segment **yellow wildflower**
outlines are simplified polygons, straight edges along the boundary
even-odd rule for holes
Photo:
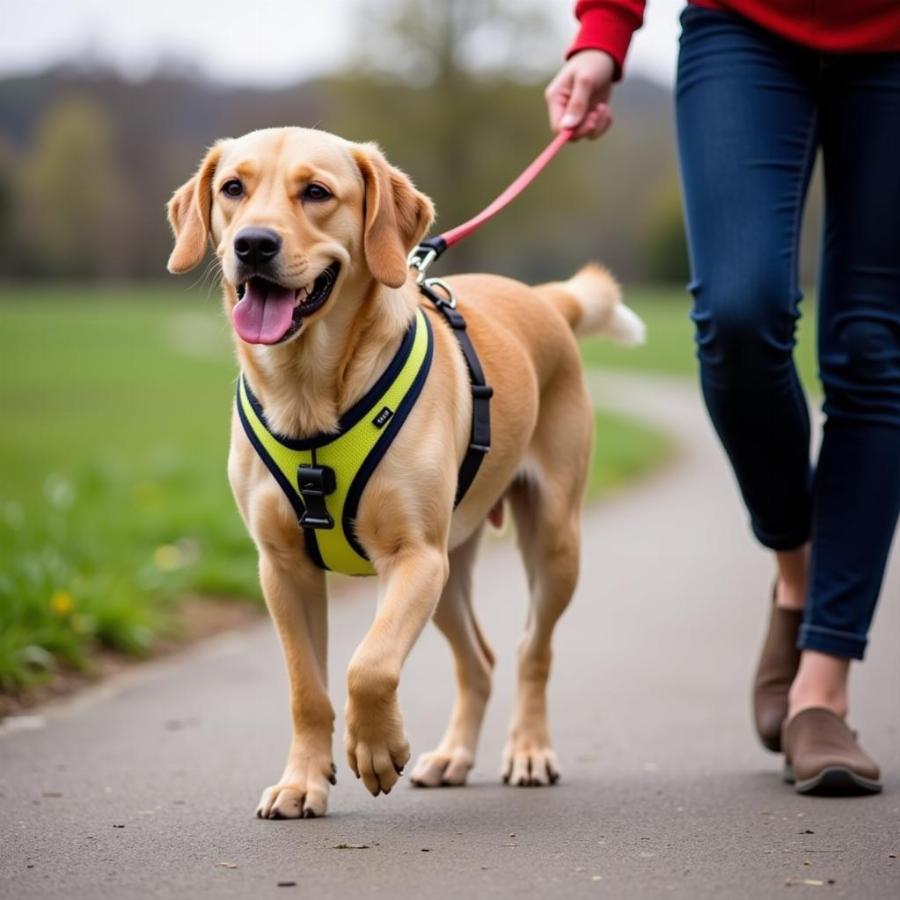
[[[61,617],[69,614],[74,609],[74,601],[71,594],[67,591],[63,590],[58,590],[53,593],[50,602],[51,608],[54,614]]]

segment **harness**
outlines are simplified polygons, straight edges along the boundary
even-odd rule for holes
[[[355,521],[363,492],[377,466],[389,448],[419,397],[431,366],[433,354],[433,330],[427,314],[419,307],[391,363],[373,386],[354,406],[340,417],[336,432],[300,439],[288,438],[270,430],[262,407],[243,374],[239,377],[236,401],[238,415],[248,439],[281,488],[296,514],[310,558],[321,568],[351,575],[370,575],[376,572],[355,532]],[[472,426],[469,445],[459,470],[455,506],[462,501],[490,447],[489,400],[493,391],[487,384],[476,352],[466,332],[465,318],[455,309],[455,300],[445,285],[433,279],[419,283],[420,290],[443,316],[459,342],[469,373],[472,390]],[[448,293],[445,299],[435,288],[441,287]]]
[[[263,409],[243,375],[239,378],[236,403],[239,417],[247,437],[285,494],[297,516],[310,557],[321,568],[354,575],[374,575],[374,569],[354,530],[359,503],[368,481],[398,433],[421,392],[432,362],[433,336],[429,319],[419,307],[398,351],[376,384],[339,420],[337,432],[300,440],[277,435],[268,426]],[[528,167],[483,211],[450,231],[422,242],[409,255],[409,265],[417,270],[417,286],[445,320],[459,344],[467,366],[472,392],[472,420],[469,445],[459,470],[454,505],[459,505],[473,481],[490,446],[490,399],[494,391],[487,383],[476,351],[467,333],[465,319],[457,309],[452,289],[437,278],[425,278],[428,267],[449,248],[471,234],[516,198],[541,172],[573,135],[572,129],[561,131]]]

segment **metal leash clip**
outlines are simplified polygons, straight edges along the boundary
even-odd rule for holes
[[[420,244],[412,250],[408,257],[407,263],[409,267],[417,269],[416,284],[423,284],[428,267],[438,258],[439,254],[435,248]]]

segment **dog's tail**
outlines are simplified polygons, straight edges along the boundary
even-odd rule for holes
[[[549,300],[565,318],[577,336],[593,334],[602,334],[619,343],[630,345],[641,345],[645,339],[645,325],[638,315],[623,303],[619,285],[607,269],[592,263],[580,269],[570,280],[539,285],[535,289]]]

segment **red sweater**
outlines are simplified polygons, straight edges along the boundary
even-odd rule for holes
[[[794,42],[823,51],[838,52],[869,52],[900,51],[900,2],[896,0],[689,0],[696,5],[736,13],[773,32]],[[645,0],[577,0],[575,13],[580,23],[579,35],[568,51],[567,57],[583,49],[602,49],[616,60],[619,78],[633,32],[642,25]]]

